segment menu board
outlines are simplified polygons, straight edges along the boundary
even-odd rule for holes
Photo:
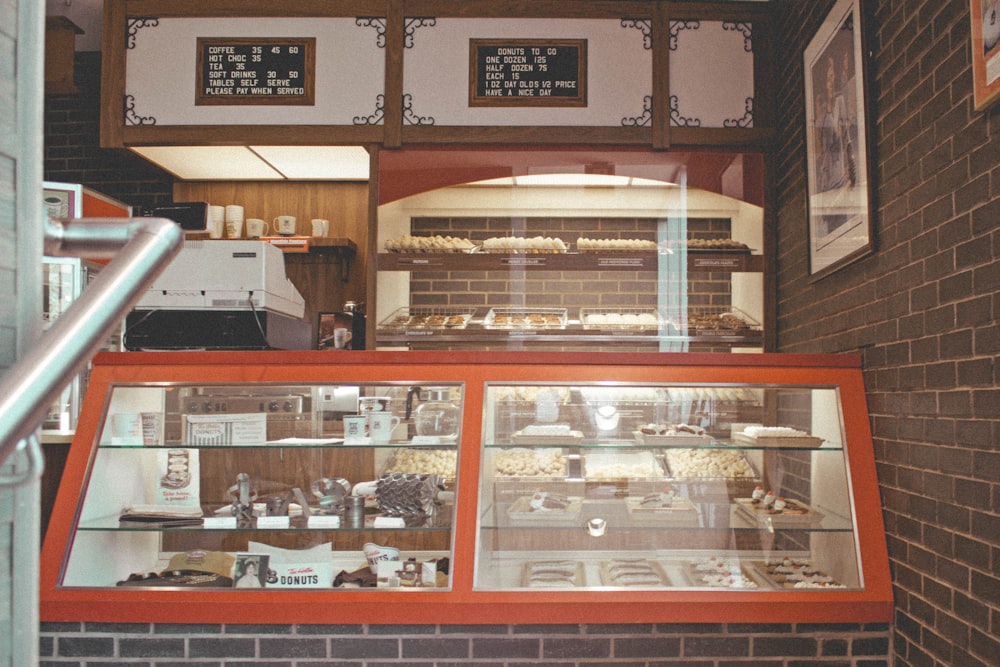
[[[539,106],[586,107],[587,41],[583,39],[470,39],[470,75],[469,105],[474,107]]]
[[[315,101],[315,38],[228,38],[198,37],[195,105],[313,105]]]

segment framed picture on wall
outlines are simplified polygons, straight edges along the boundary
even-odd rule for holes
[[[1000,0],[970,0],[971,18],[972,54],[974,90],[974,104],[977,111],[983,110],[1000,99]]]
[[[871,156],[868,142],[867,55],[863,26],[862,0],[837,0],[804,52],[810,273],[814,278],[822,277],[874,251]]]

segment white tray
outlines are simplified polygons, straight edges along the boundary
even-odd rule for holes
[[[768,525],[775,526],[791,526],[812,524],[821,520],[825,516],[809,506],[794,500],[787,500],[785,510],[779,511],[760,507],[748,498],[736,498],[737,511],[745,518],[752,522],[762,526]]]
[[[686,498],[674,498],[672,505],[668,507],[641,507],[641,497],[628,497],[626,502],[630,519],[635,522],[653,523],[658,525],[669,526],[699,527],[699,513],[693,502]]]
[[[543,525],[563,525],[567,523],[576,524],[579,520],[582,508],[582,498],[569,498],[568,507],[564,510],[532,510],[531,505],[531,496],[521,496],[506,511],[512,524]]]
[[[707,435],[697,435],[693,434],[675,435],[670,436],[645,434],[640,431],[635,431],[633,434],[636,440],[637,444],[647,446],[673,446],[686,447],[710,445],[713,440],[711,436]]]
[[[812,449],[819,448],[824,442],[822,438],[811,436],[775,436],[753,437],[749,436],[744,433],[736,433],[733,437],[734,441],[743,444],[755,447],[768,448],[795,448]]]

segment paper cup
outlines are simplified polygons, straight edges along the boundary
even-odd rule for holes
[[[231,219],[226,221],[225,225],[226,227],[226,237],[232,239],[242,238],[244,223],[242,219]]]

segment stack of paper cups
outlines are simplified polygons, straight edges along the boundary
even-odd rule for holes
[[[211,239],[219,239],[223,238],[225,227],[225,206],[210,205],[209,209],[208,232]]]
[[[226,237],[232,239],[242,238],[243,234],[244,218],[244,207],[239,205],[227,205],[225,208],[225,219]]]

